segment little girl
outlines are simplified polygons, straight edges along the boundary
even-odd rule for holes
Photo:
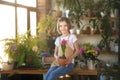
[[[62,76],[68,73],[73,70],[74,66],[74,58],[78,55],[79,51],[78,43],[77,38],[74,34],[70,34],[69,30],[71,29],[71,24],[68,18],[64,17],[60,17],[62,18],[58,19],[57,28],[58,33],[62,34],[60,36],[56,38],[55,43],[55,49],[54,56],[56,60],[53,62],[50,68],[46,74],[45,76],[45,80],[58,80],[56,79],[60,76]],[[62,56],[63,53],[60,51],[62,51],[61,46],[61,42],[63,39],[66,40],[67,44],[66,42],[65,53],[65,55],[66,59],[64,61],[65,65],[63,66],[62,67],[59,63],[59,57]]]

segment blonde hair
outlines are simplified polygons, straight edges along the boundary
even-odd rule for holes
[[[61,22],[65,21],[67,24],[68,30],[72,29],[71,28],[71,24],[70,20],[66,17],[62,17],[58,19],[57,22],[57,31],[60,35],[61,33],[59,29],[60,25],[59,27],[60,22]]]

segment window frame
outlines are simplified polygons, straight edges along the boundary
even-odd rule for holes
[[[17,22],[17,7],[20,7],[20,8],[26,8],[27,9],[27,31],[29,31],[30,30],[30,13],[32,11],[32,12],[36,12],[36,25],[38,23],[38,13],[37,12],[38,12],[38,9],[37,9],[38,5],[37,5],[38,0],[36,0],[36,7],[30,7],[30,6],[26,6],[26,5],[18,4],[16,3],[16,0],[15,0],[15,3],[12,2],[2,1],[0,0],[0,4],[11,6],[15,7],[15,35],[17,37],[17,34],[18,34],[17,24],[19,23]],[[28,33],[28,36],[30,36],[32,34]],[[38,31],[36,30],[36,31]],[[37,32],[36,32],[37,33]]]

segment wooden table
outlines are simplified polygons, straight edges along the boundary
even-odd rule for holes
[[[15,70],[7,70],[9,71],[2,70],[1,69],[0,74],[8,74],[9,77],[17,74],[23,75],[26,74],[31,74],[35,75],[38,74],[42,74],[44,78],[44,74],[49,70],[47,69],[41,69],[37,70],[27,69],[28,70],[22,69],[17,69]],[[67,74],[70,75],[93,75],[97,76],[98,74],[97,68],[96,70],[94,70],[82,69],[78,68],[74,68],[74,70]],[[65,77],[63,78],[58,78],[58,80],[70,80],[70,77]],[[80,79],[75,79],[78,80]]]
[[[28,70],[22,69],[18,69],[14,70],[7,70],[9,71],[2,70],[1,69],[0,74],[45,74],[46,73],[48,69],[42,69],[36,70],[26,69]],[[93,70],[83,69],[75,68],[74,70],[67,74],[73,75],[77,75],[75,74],[80,75],[97,75],[98,73],[98,71],[97,70]]]

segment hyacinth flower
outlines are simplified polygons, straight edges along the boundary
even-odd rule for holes
[[[64,39],[61,41],[61,46],[62,52],[62,56],[65,56],[65,50],[67,41]]]

